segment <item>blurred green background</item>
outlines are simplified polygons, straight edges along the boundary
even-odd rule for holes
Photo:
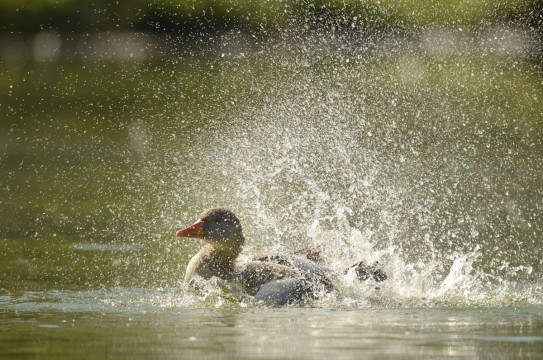
[[[1,0],[0,5],[0,19],[3,31],[19,31],[28,32],[54,29],[62,32],[120,30],[126,29],[189,34],[199,31],[211,32],[230,27],[266,32],[273,29],[278,30],[291,26],[293,21],[300,21],[319,26],[324,23],[333,23],[337,26],[351,27],[353,23],[369,27],[409,27],[433,25],[472,26],[482,26],[510,21],[521,21],[533,27],[541,27],[542,2],[538,0],[465,0],[426,1],[414,0],[368,0],[364,1],[342,0],[319,1],[297,0],[276,0],[264,1],[238,0],[218,1],[180,0],[130,1],[126,0],[112,1],[103,0],[95,1],[62,0],[58,1],[41,0]],[[356,15],[355,19],[347,17]]]

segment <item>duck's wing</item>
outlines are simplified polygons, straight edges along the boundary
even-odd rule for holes
[[[237,268],[237,278],[248,290],[252,294],[256,293],[263,284],[268,283],[275,280],[279,280],[287,278],[295,278],[302,277],[303,273],[289,266],[272,262],[262,261],[250,261],[243,265]]]
[[[319,293],[331,291],[334,287],[331,281],[326,276],[316,273],[311,273],[277,263],[264,261],[250,261],[241,268],[237,270],[237,278],[257,300],[269,301],[278,304],[295,303],[306,297],[313,298],[317,297]]]
[[[302,257],[294,255],[274,254],[261,254],[254,257],[254,261],[258,261],[263,262],[272,263],[281,265],[301,271],[306,272],[313,273],[326,276],[332,274],[331,270],[314,262]]]
[[[256,261],[279,264],[302,271],[324,275],[331,275],[332,271],[322,265],[324,261],[322,257],[322,246],[318,245],[316,246],[310,247],[298,250],[293,253],[282,253],[275,251],[249,250],[242,253],[242,258],[248,259],[251,261]]]
[[[287,279],[274,280],[262,285],[254,296],[257,301],[262,301],[272,303],[278,305],[285,305],[299,302],[308,297],[315,297],[312,291],[312,287],[304,278],[289,278]]]
[[[376,282],[380,282],[385,281],[388,277],[384,270],[382,268],[378,261],[371,265],[367,265],[365,262],[361,261],[357,263],[344,270],[343,274],[346,274],[353,269],[357,277],[360,281],[372,280]]]

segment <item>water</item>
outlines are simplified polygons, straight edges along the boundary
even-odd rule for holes
[[[218,358],[320,358],[330,356],[341,358],[417,358],[448,357],[491,358],[539,358],[543,347],[541,306],[528,308],[448,308],[368,309],[348,310],[344,309],[240,307],[231,306],[217,309],[196,308],[180,304],[187,295],[178,289],[160,290],[118,288],[111,291],[79,292],[51,292],[47,294],[28,293],[16,301],[2,298],[2,305],[10,304],[2,314],[3,332],[1,345],[4,358],[70,358],[77,357],[142,358],[157,357],[166,358],[191,357]]]
[[[409,37],[395,35],[358,43],[335,37],[309,37],[297,42],[275,43],[251,54],[235,47],[211,57],[192,56],[148,62],[108,62],[52,61],[2,65],[2,109],[8,109],[1,122],[0,277],[1,322],[0,347],[5,358],[139,357],[278,358],[328,357],[423,358],[427,357],[538,358],[542,352],[542,253],[543,91],[541,65],[534,60],[534,46],[528,33],[515,33],[515,47],[495,46],[496,35],[506,45],[512,30],[495,29],[486,34],[431,28]],[[338,292],[291,307],[277,308],[255,303],[234,285],[214,280],[197,291],[180,284],[186,263],[202,244],[174,238],[175,230],[192,222],[203,209],[216,205],[229,206],[240,216],[249,247],[288,251],[312,244],[323,244],[328,267],[338,270],[358,261],[380,261],[390,278],[377,289],[347,276],[337,279]]]

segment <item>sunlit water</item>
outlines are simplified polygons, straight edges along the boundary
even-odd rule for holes
[[[541,69],[527,54],[474,45],[459,32],[433,28],[413,39],[382,39],[379,45],[362,43],[348,48],[337,38],[276,45],[251,55],[230,50],[213,59],[182,58],[158,64],[98,64],[30,65],[26,68],[2,68],[12,86],[5,103],[12,110],[2,121],[2,169],[0,295],[1,312],[0,349],[6,357],[159,357],[324,358],[465,356],[477,358],[538,358],[543,350],[542,236],[543,118]],[[323,244],[328,267],[338,271],[360,260],[382,264],[390,279],[381,284],[361,283],[348,274],[334,280],[339,291],[290,307],[278,308],[255,302],[235,285],[213,280],[195,291],[180,283],[187,261],[202,244],[174,238],[176,228],[191,223],[203,209],[216,205],[229,206],[240,216],[249,247],[290,251],[312,244]],[[454,46],[437,41],[446,36]]]
[[[3,332],[1,342],[3,357],[77,358],[177,358],[182,357],[235,358],[407,358],[462,357],[487,359],[504,358],[538,358],[543,350],[543,323],[541,307],[519,308],[459,308],[427,309],[423,308],[346,310],[305,307],[283,308],[251,307],[247,308],[233,307],[210,309],[187,306],[187,294],[178,290],[120,289],[101,291],[69,293],[26,294],[18,300],[2,298],[2,306],[8,303],[2,315]]]

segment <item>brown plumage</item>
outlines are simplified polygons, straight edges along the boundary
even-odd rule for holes
[[[178,237],[200,238],[207,243],[190,261],[187,267],[184,280],[189,283],[195,275],[208,279],[214,276],[227,280],[239,280],[251,294],[255,294],[259,299],[259,292],[267,295],[260,297],[281,303],[285,303],[297,301],[304,297],[315,297],[318,291],[329,291],[333,289],[332,281],[326,276],[330,271],[306,259],[321,261],[321,249],[300,251],[300,256],[290,256],[262,253],[255,253],[250,261],[243,263],[237,261],[245,242],[240,221],[230,210],[222,208],[212,208],[203,212],[194,224],[177,232]],[[273,294],[269,295],[270,291],[287,284],[287,292],[279,294],[279,299],[275,299]]]
[[[201,214],[198,220],[192,225],[177,232],[178,237],[200,238],[207,243],[189,262],[184,278],[185,282],[189,282],[195,274],[207,279],[216,276],[230,281],[233,277],[235,272],[235,261],[241,252],[245,240],[243,236],[240,222],[232,212],[226,209],[220,208],[211,208]]]

